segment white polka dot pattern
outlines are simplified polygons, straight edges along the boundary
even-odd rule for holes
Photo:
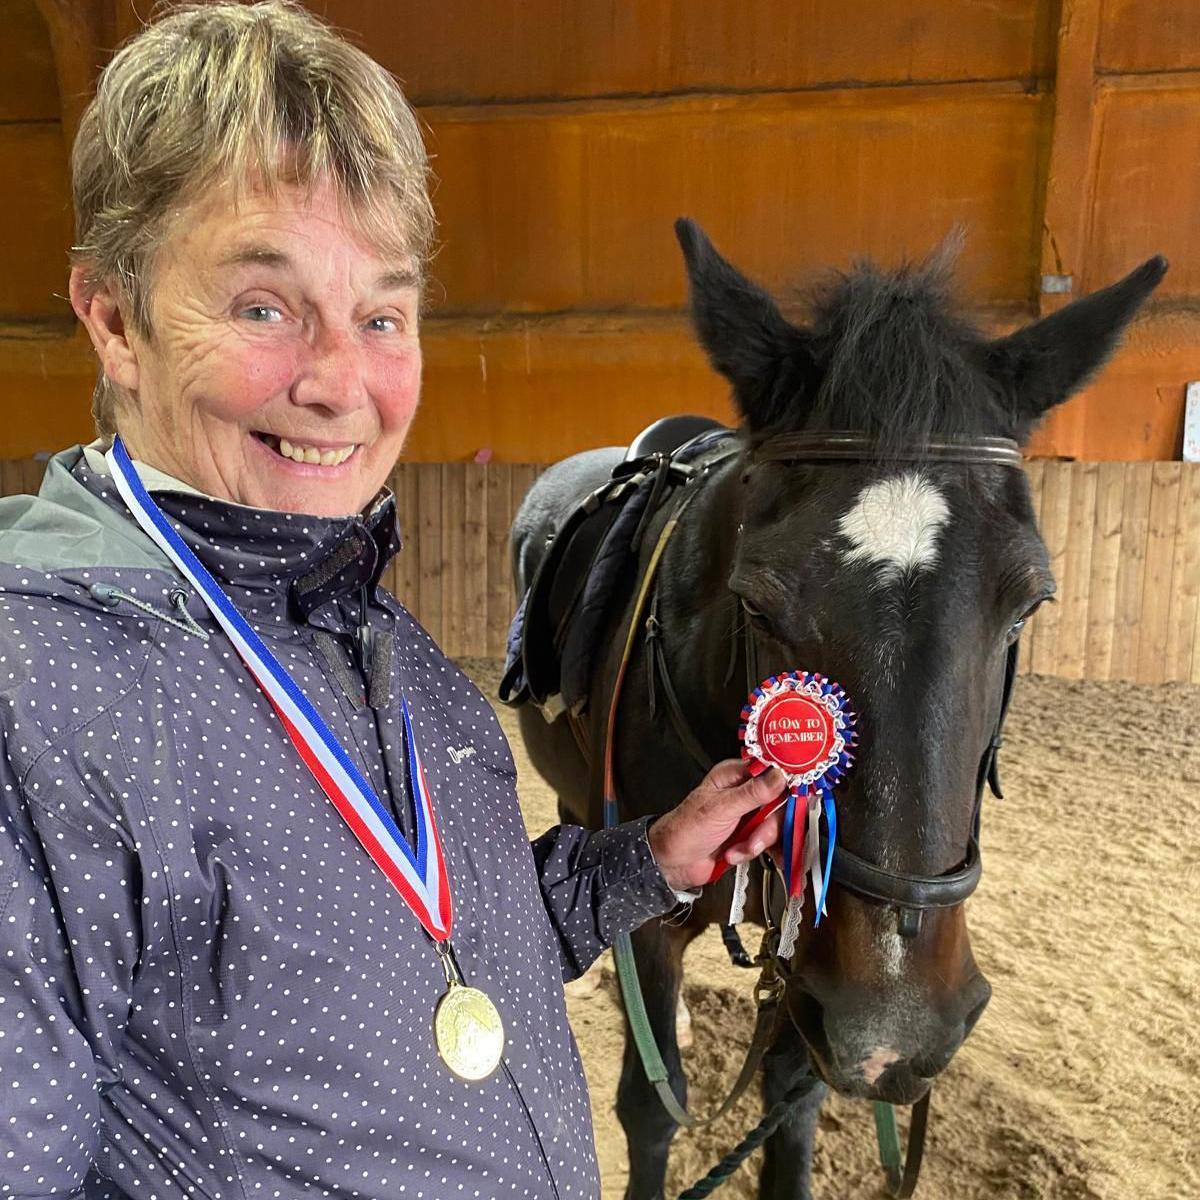
[[[193,595],[187,610],[212,637],[207,641],[123,603],[106,607],[87,590],[101,582],[166,612],[174,573],[117,568],[0,571],[0,1197],[191,1198],[594,1197],[598,1192],[588,1097],[562,999],[561,978],[581,972],[612,939],[675,902],[650,856],[642,823],[595,835],[563,825],[529,846],[516,805],[513,763],[491,708],[397,603],[380,591],[369,609],[372,629],[395,636],[388,702],[372,709],[338,682],[356,676],[349,635],[359,617],[355,599],[336,596],[299,622],[288,605],[288,581],[320,561],[352,526],[360,538],[364,525],[275,514],[176,495],[159,502],[312,701],[411,835],[398,697],[407,695],[438,813],[455,903],[455,948],[465,976],[497,1001],[509,1035],[504,1068],[482,1083],[459,1082],[436,1059],[430,1020],[445,980],[430,942],[309,776],[250,677]],[[108,484],[76,465],[77,506],[119,505]],[[314,643],[318,628],[335,633],[347,668],[336,672]]]

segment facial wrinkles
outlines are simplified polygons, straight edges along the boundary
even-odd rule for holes
[[[360,507],[387,477],[415,409],[421,371],[414,290],[403,267],[354,241],[327,195],[308,206],[284,197],[276,208],[260,197],[236,211],[206,204],[175,228],[156,288],[153,337],[142,344],[140,392],[121,427],[135,455],[208,493],[263,507],[346,512]],[[360,448],[335,483],[291,474],[269,457],[282,439],[320,449]],[[386,317],[394,326],[367,325],[373,316]],[[260,320],[252,308],[278,309]]]

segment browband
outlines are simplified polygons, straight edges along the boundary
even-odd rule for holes
[[[957,437],[946,435],[893,448],[880,443],[877,439],[853,432],[812,432],[775,435],[750,448],[750,462],[868,461],[947,462],[974,465],[997,465],[1021,468],[1023,463],[1020,445],[1010,438],[986,436]]]

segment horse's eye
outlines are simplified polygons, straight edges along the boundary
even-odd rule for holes
[[[1007,635],[1007,639],[1010,644],[1018,639],[1024,629],[1026,624],[1044,602],[1052,598],[1047,596],[1041,598],[1026,610],[1019,619],[1010,626]]]

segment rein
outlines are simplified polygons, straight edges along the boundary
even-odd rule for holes
[[[933,876],[891,871],[838,846],[834,859],[832,880],[866,899],[897,908],[899,934],[911,938],[918,934],[925,909],[959,906],[977,889],[982,868],[978,841],[984,784],[1002,798],[996,758],[1016,675],[1017,646],[1014,641],[1007,653],[997,725],[979,763],[972,829],[963,863],[953,871]],[[727,1112],[748,1087],[776,1033],[788,969],[777,957],[778,935],[764,894],[764,917],[767,927],[756,963],[762,971],[755,989],[757,1016],[751,1045],[732,1090],[716,1110],[702,1118],[692,1114],[674,1093],[647,1015],[629,934],[619,934],[614,943],[618,979],[630,1026],[646,1075],[669,1114],[678,1124],[691,1128],[706,1125]],[[667,666],[658,604],[657,573],[666,549],[707,470],[729,453],[712,460],[685,487],[663,526],[639,581],[609,706],[604,747],[604,827],[620,822],[613,761],[617,717],[624,681],[644,615],[651,716],[656,709],[655,676],[659,678],[673,730],[696,764],[706,771],[713,764],[689,728]],[[748,466],[764,463],[929,462],[1022,469],[1020,447],[1009,438],[940,436],[892,450],[857,432],[778,434],[749,448]],[[902,1158],[893,1105],[875,1102],[877,1137],[889,1194],[899,1200],[912,1196],[922,1160],[930,1093],[914,1104],[907,1151]],[[808,1093],[794,1087],[732,1153],[683,1196],[704,1196],[723,1182]],[[747,672],[756,671],[756,645],[748,625],[743,625]],[[738,652],[735,633],[727,679],[731,679]],[[769,886],[769,869],[764,869],[764,889]]]

